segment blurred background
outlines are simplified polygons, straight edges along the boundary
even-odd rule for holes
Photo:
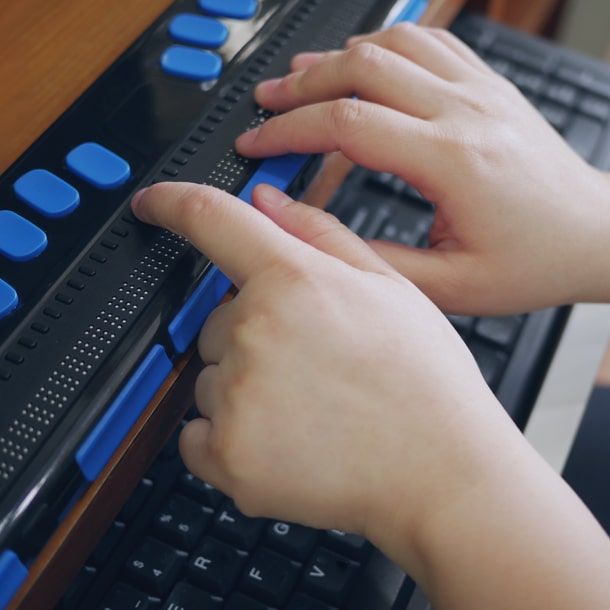
[[[610,2],[606,0],[469,0],[468,7],[480,12],[484,12],[490,17],[525,31],[539,34],[557,40],[567,46],[610,61]]]

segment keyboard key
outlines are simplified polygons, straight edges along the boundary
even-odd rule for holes
[[[285,610],[333,610],[333,608],[322,602],[301,593],[296,593],[290,600]]]
[[[199,589],[185,582],[180,582],[174,587],[162,609],[163,610],[219,610],[221,606],[221,601],[213,598],[210,594]]]
[[[577,90],[569,84],[559,82],[555,82],[550,84],[545,88],[544,93],[547,98],[555,102],[568,108],[571,108],[575,103],[577,95]]]
[[[580,66],[570,65],[564,65],[558,69],[557,74],[559,78],[577,87],[599,96],[610,98],[610,81],[607,77],[605,79]]]
[[[514,69],[514,64],[506,59],[502,57],[491,55],[485,56],[485,60],[492,69],[506,78],[510,77]]]
[[[248,550],[253,549],[260,537],[265,526],[265,521],[261,519],[255,519],[244,516],[236,507],[233,502],[225,501],[221,506],[215,516],[214,523],[211,531],[216,536],[223,540],[232,544],[241,549]]]
[[[391,173],[385,172],[371,172],[368,176],[367,180],[373,185],[377,187],[381,187],[388,190],[390,193],[400,194],[405,187],[405,183],[398,177]]]
[[[220,75],[222,68],[222,60],[217,54],[210,51],[178,45],[173,45],[164,52],[161,58],[161,68],[168,74],[181,78],[194,81],[209,81],[215,79]]]
[[[84,566],[79,572],[60,602],[57,610],[76,610],[79,603],[92,583],[96,575],[97,571],[92,566]]]
[[[371,549],[370,544],[361,536],[347,533],[337,529],[333,529],[324,533],[322,544],[327,547],[353,559],[363,561],[368,555]]]
[[[112,553],[120,541],[125,532],[126,528],[122,522],[114,521],[101,540],[97,545],[89,558],[89,562],[92,566],[100,568],[108,561]]]
[[[298,561],[304,561],[309,555],[313,549],[319,537],[318,531],[296,524],[275,521],[268,524],[265,534],[264,544],[277,551],[289,557]]]
[[[513,40],[506,38],[507,39],[498,38],[491,46],[489,50],[498,55],[514,62],[530,68],[534,71],[539,72],[545,72],[549,64],[550,57],[548,53],[542,51],[538,52],[531,48],[526,48],[522,45],[516,45]]]
[[[197,501],[204,506],[214,508],[219,505],[223,498],[223,494],[212,486],[198,478],[190,472],[185,472],[180,477],[178,487],[179,491],[185,495]]]
[[[210,48],[216,48],[222,46],[227,40],[229,33],[227,26],[219,20],[200,15],[184,13],[176,15],[169,24],[168,31],[171,37],[179,42]]]
[[[603,131],[603,125],[598,121],[582,115],[577,115],[572,121],[564,133],[564,136],[567,142],[573,149],[577,153],[585,160],[591,161],[596,150]]]
[[[276,607],[284,604],[292,591],[298,577],[300,565],[274,552],[261,547],[255,551],[244,572],[240,587],[246,594]]]
[[[199,6],[201,10],[215,16],[242,19],[249,19],[255,15],[258,8],[258,4],[257,0],[232,0],[228,2],[225,0],[199,0]]]
[[[361,233],[362,238],[366,240],[377,238],[379,238],[382,229],[384,225],[391,217],[391,212],[389,208],[385,206],[381,206],[380,208],[376,209],[368,225]]]
[[[518,88],[527,93],[536,94],[540,93],[545,84],[545,77],[538,72],[534,72],[526,70],[518,70],[511,76],[514,83]]]
[[[267,605],[244,595],[240,593],[235,593],[230,597],[224,610],[271,610]]]
[[[125,183],[131,175],[130,165],[121,157],[100,144],[93,142],[86,142],[72,149],[66,157],[66,163],[69,170],[91,185],[102,190],[109,190],[117,188]]]
[[[46,234],[43,230],[20,215],[10,210],[0,210],[0,253],[13,261],[20,262],[31,260],[43,252],[47,246],[48,242]]]
[[[557,130],[561,132],[565,129],[570,117],[568,110],[563,106],[551,101],[543,101],[538,106],[538,110],[549,123]]]
[[[188,576],[191,581],[214,594],[225,597],[232,591],[240,573],[246,558],[245,552],[240,552],[236,549],[212,538],[205,538],[203,542],[199,545],[191,557],[188,568]]]
[[[47,217],[56,218],[65,216],[74,211],[80,202],[80,196],[77,190],[59,177],[44,169],[34,169],[20,177],[14,184],[13,188],[17,197],[37,212]]]
[[[302,583],[304,591],[333,605],[340,606],[344,600],[357,574],[359,564],[331,551],[324,549],[318,549],[306,567]]]
[[[154,531],[157,537],[173,546],[185,550],[191,550],[198,542],[211,518],[211,511],[207,511],[194,501],[174,493],[165,503],[154,519]]]
[[[179,575],[184,558],[173,548],[152,538],[147,538],[133,552],[127,561],[125,570],[128,580],[135,586],[142,589],[148,593],[162,597],[168,593]]]
[[[151,602],[146,594],[124,583],[119,582],[115,584],[102,603],[97,610],[152,610]]]
[[[494,317],[485,317],[478,320],[475,326],[475,331],[478,336],[485,338],[494,343],[504,348],[508,349],[514,342],[521,327],[523,322],[523,318],[518,316],[496,316]]]
[[[353,232],[360,235],[362,228],[367,220],[369,216],[370,210],[364,206],[357,209],[354,213],[350,220],[346,223],[349,229]]]
[[[601,121],[607,121],[610,116],[610,100],[590,95],[583,96],[577,106],[579,111]]]
[[[14,288],[4,280],[0,279],[0,319],[6,316],[10,313],[17,307],[19,300],[18,295]]]

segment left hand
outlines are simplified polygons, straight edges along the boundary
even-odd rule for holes
[[[435,204],[437,213],[430,231],[430,249],[416,249],[377,240],[370,245],[446,312],[469,314],[506,314],[579,301],[610,301],[608,243],[610,231],[610,178],[582,161],[513,85],[485,65],[472,51],[448,32],[404,24],[352,41],[347,50],[296,56],[292,72],[283,78],[259,84],[255,97],[262,106],[284,113],[239,137],[235,145],[241,154],[256,157],[295,152],[317,153],[340,151],[350,160],[371,169],[397,174]]]

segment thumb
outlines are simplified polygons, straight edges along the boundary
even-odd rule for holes
[[[387,274],[395,274],[393,268],[374,252],[365,242],[346,227],[334,216],[324,211],[294,200],[281,191],[267,184],[261,184],[252,192],[252,201],[254,206],[285,231],[320,251],[342,260],[354,267],[363,270]]]
[[[457,249],[421,249],[390,242],[370,241],[370,248],[398,272],[413,283],[445,313],[462,314],[473,314],[485,301],[485,294],[477,294],[474,286],[485,286],[489,284],[481,280],[480,276],[482,265],[473,261],[472,255]],[[478,306],[473,307],[472,302]]]
[[[210,436],[212,432],[212,423],[206,418],[197,418],[190,421],[182,430],[179,439],[180,454],[187,469],[200,479],[215,487],[223,487],[224,480],[218,464],[210,450]]]

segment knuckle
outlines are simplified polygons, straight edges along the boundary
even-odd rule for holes
[[[203,193],[194,185],[185,185],[175,199],[171,208],[173,226],[187,226],[199,222],[204,213],[204,208]]]
[[[336,134],[341,134],[352,129],[359,123],[361,115],[360,103],[352,99],[341,99],[331,104],[329,118],[331,131]]]
[[[385,46],[391,49],[400,49],[407,52],[411,47],[415,34],[421,31],[416,25],[410,22],[401,22],[389,28],[385,33]]]
[[[449,44],[454,43],[458,40],[456,36],[448,30],[441,28],[436,27],[432,27],[427,29],[428,33],[437,39],[444,43]]]
[[[279,84],[277,92],[279,96],[283,96],[284,98],[303,95],[306,91],[306,82],[304,82],[308,73],[296,72],[287,75],[282,78]]]
[[[307,240],[314,245],[320,241],[327,240],[330,236],[342,233],[345,229],[344,225],[334,215],[324,211],[316,210],[312,209],[309,216],[306,220],[307,226]]]
[[[416,31],[421,31],[420,27],[409,21],[403,21],[394,25],[387,30],[387,34],[390,39],[394,40],[403,39],[410,36]]]
[[[378,70],[384,66],[386,53],[384,49],[378,45],[370,42],[364,42],[357,45],[345,52],[344,57],[347,68],[358,74],[367,73]]]

